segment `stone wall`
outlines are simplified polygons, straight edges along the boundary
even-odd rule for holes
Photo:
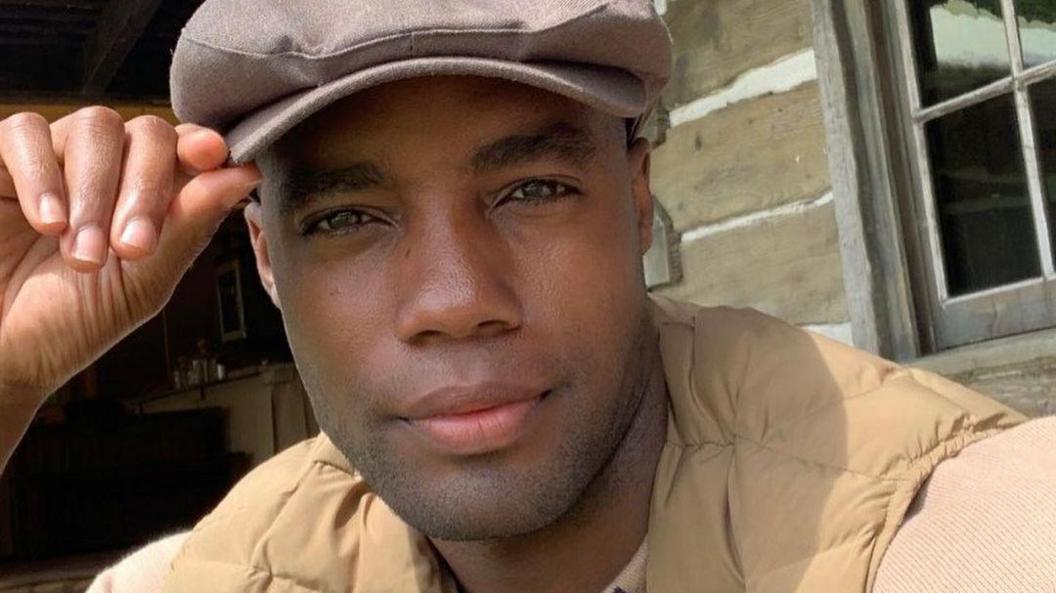
[[[850,342],[850,331],[827,157],[825,133],[814,54],[810,0],[669,0],[656,2],[671,30],[675,51],[674,77],[662,101],[670,123],[652,157],[653,189],[681,235],[680,248],[684,276],[681,282],[656,292],[709,305],[749,306]]]

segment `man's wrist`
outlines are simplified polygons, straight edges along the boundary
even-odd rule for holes
[[[0,379],[0,409],[11,411],[22,409],[31,409],[35,413],[47,400],[50,390],[27,384]]]
[[[0,474],[2,474],[7,464],[36,414],[47,399],[47,391],[37,388],[35,389],[29,386],[0,381]]]

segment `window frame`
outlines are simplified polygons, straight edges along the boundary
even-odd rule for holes
[[[1056,62],[1024,69],[1018,34],[1008,34],[1015,71],[966,99],[962,97],[927,108],[920,104],[919,84],[914,67],[906,0],[812,0],[815,20],[815,47],[824,102],[834,192],[844,260],[844,275],[856,345],[897,360],[906,361],[965,345],[1056,326],[1056,276],[1051,268],[1052,249],[1041,242],[1050,240],[1045,217],[1044,192],[1032,118],[1019,117],[1021,139],[1029,138],[1028,186],[1035,215],[1039,254],[1048,254],[1042,278],[962,296],[949,297],[944,276],[936,276],[935,263],[942,261],[930,173],[919,165],[929,163],[924,126],[936,117],[1005,92],[1016,91],[1017,112],[1029,112],[1029,89],[1033,84],[1056,76]],[[1011,0],[1002,0],[1006,26],[1018,23]]]
[[[923,218],[923,224],[916,225],[918,233],[916,248],[924,250],[926,257],[921,258],[926,266],[929,320],[931,328],[930,342],[935,351],[962,345],[1056,326],[1056,272],[1035,125],[1029,94],[1032,85],[1042,81],[1056,79],[1056,60],[1028,68],[1024,64],[1015,0],[1000,0],[1010,61],[1010,75],[968,93],[928,106],[923,105],[907,3],[912,0],[884,2],[897,39],[891,45],[898,53],[899,69],[894,72],[904,85],[900,99],[906,106],[901,120],[910,143],[914,208]],[[936,207],[936,196],[925,128],[930,121],[1008,93],[1013,97],[1016,113],[1041,270],[1039,277],[963,295],[951,296],[948,291]]]

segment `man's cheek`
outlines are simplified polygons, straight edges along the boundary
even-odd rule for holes
[[[344,279],[345,274],[327,269],[313,270],[310,264],[300,263],[300,271],[282,275],[280,287],[280,296],[288,330],[315,342],[325,342],[328,348],[350,341],[355,336],[348,330],[355,325],[364,325],[356,319],[371,318],[362,311],[369,302],[366,295],[356,294]]]

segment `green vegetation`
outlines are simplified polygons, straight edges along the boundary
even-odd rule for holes
[[[1016,0],[1015,4],[1020,18],[1030,21],[1040,21],[1050,23],[1056,23],[1056,0]],[[1002,15],[1000,0],[965,0],[980,10],[989,12],[995,15]],[[948,0],[929,0],[929,6],[946,4]]]

